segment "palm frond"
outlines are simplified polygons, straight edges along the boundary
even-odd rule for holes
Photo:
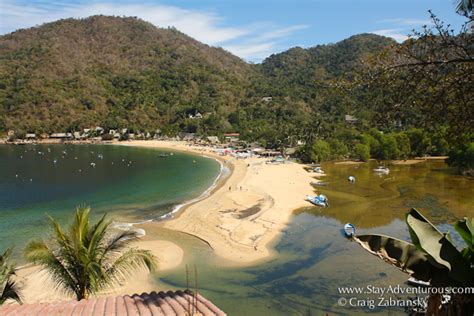
[[[14,265],[9,263],[9,259],[12,253],[12,248],[7,248],[2,255],[0,253],[0,305],[2,305],[6,300],[11,299],[15,300],[21,304],[21,301],[19,289],[16,284],[11,278],[16,274]]]
[[[102,251],[102,255],[100,259],[101,261],[106,260],[109,256],[114,255],[128,248],[131,243],[138,240],[139,236],[137,232],[132,230],[128,230],[126,231],[122,231],[111,236],[110,238],[106,240],[101,250]]]
[[[136,231],[123,231],[108,237],[111,221],[107,220],[105,214],[95,225],[90,225],[89,220],[90,207],[76,207],[74,221],[66,233],[62,229],[59,223],[50,217],[50,221],[53,228],[53,243],[50,248],[44,241],[33,241],[25,248],[25,254],[28,261],[39,263],[49,274],[56,288],[68,293],[74,293],[79,300],[92,294],[107,286],[121,282],[135,270],[143,267],[153,271],[156,265],[156,259],[150,252],[129,248],[129,244],[139,239]]]
[[[15,300],[16,301],[20,304],[22,304],[22,302],[19,289],[17,286],[16,282],[12,281],[13,280],[8,280],[5,284],[3,288],[2,292],[0,295],[0,305],[1,305],[6,301],[9,299]]]
[[[42,241],[31,241],[25,249],[25,256],[28,261],[39,264],[47,271],[57,290],[61,290],[67,293],[75,293],[77,280],[71,272],[71,265],[65,264],[65,260],[61,260],[61,256],[57,254],[61,254],[61,250],[56,251],[56,253],[52,250]]]
[[[155,271],[157,267],[156,258],[150,251],[137,249],[132,248],[123,253],[120,257],[115,260],[109,268],[105,271],[107,275],[110,280],[110,285],[116,284],[120,284],[122,282],[134,272],[141,268],[145,268],[149,271]]]
[[[107,221],[106,219],[106,215],[103,215],[101,219],[89,230],[88,235],[86,239],[86,242],[89,254],[93,254],[98,249],[99,249],[105,238],[109,227],[111,223],[111,221]]]

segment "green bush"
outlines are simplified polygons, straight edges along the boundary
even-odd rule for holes
[[[408,158],[411,154],[411,149],[410,140],[407,134],[403,132],[399,132],[394,134],[393,135],[396,141],[399,154],[399,158],[403,158],[404,159]]]
[[[108,133],[107,134],[103,134],[101,137],[102,140],[106,141],[110,141],[114,139],[114,136],[112,134]]]
[[[474,169],[474,142],[459,146],[450,152],[448,161],[447,161],[449,165],[456,167],[461,171],[471,170]]]
[[[356,144],[354,148],[354,158],[358,159],[365,162],[369,160],[370,158],[370,149],[368,145],[366,144]]]
[[[336,139],[330,139],[329,144],[331,152],[331,158],[334,159],[341,159],[347,157],[349,153],[348,147],[341,141]]]
[[[415,156],[422,156],[426,154],[429,150],[431,146],[431,141],[429,137],[420,129],[413,128],[409,130],[408,129],[407,134],[410,140],[411,152],[412,150],[411,154]]]
[[[330,146],[326,141],[322,140],[316,140],[311,147],[310,157],[313,162],[320,162],[329,160],[331,157],[331,150]]]

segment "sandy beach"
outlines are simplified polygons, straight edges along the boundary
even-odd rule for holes
[[[182,142],[158,141],[132,141],[123,144],[129,146],[138,146],[179,150],[202,155],[218,159],[226,167],[232,171],[228,177],[220,180],[216,188],[211,195],[196,203],[186,206],[171,220],[155,223],[149,223],[139,226],[147,231],[156,227],[162,227],[193,235],[207,242],[217,255],[226,260],[229,265],[239,266],[250,265],[267,258],[272,254],[271,244],[286,226],[290,219],[294,209],[309,205],[305,200],[305,195],[313,192],[314,188],[310,184],[314,179],[315,174],[309,173],[303,169],[303,165],[291,162],[283,164],[265,164],[268,159],[262,158],[237,159],[230,156],[220,156],[209,148],[198,146],[189,146]]]
[[[210,148],[199,146],[190,146],[183,142],[161,141],[129,141],[119,145],[167,149],[198,154],[217,159],[229,172],[218,180],[214,189],[206,196],[183,207],[169,219],[157,222],[150,222],[133,226],[144,230],[148,233],[137,243],[137,247],[149,250],[158,257],[159,271],[176,268],[183,262],[184,252],[180,245],[174,242],[157,238],[155,232],[162,230],[171,230],[191,235],[207,243],[224,265],[235,266],[248,266],[270,258],[273,253],[272,246],[277,240],[282,231],[290,220],[294,210],[308,205],[304,196],[315,191],[310,183],[315,181],[315,175],[304,170],[303,165],[291,162],[283,164],[265,164],[268,159],[260,158],[237,159],[230,156],[220,156]],[[44,272],[40,272],[38,267],[31,266],[18,269],[17,280],[23,287],[23,302],[54,301],[65,299],[64,294],[56,292]],[[149,274],[140,271],[121,286],[105,291],[99,295],[140,293],[157,289]]]

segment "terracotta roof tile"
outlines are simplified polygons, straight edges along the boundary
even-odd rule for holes
[[[185,316],[192,315],[215,316],[223,316],[227,315],[211,302],[198,294],[195,296],[191,291],[161,292],[154,292],[146,293],[104,298],[93,298],[88,300],[74,301],[69,301],[50,303],[40,303],[20,305],[16,304],[6,304],[0,307],[0,315],[4,316],[20,316],[49,315],[54,316],[58,315],[65,316],[109,316],[113,315],[136,316],[166,316],[170,315]]]

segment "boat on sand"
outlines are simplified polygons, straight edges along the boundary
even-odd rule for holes
[[[321,194],[320,194],[316,196],[307,195],[306,198],[306,200],[317,206],[326,207],[328,207],[329,206],[327,197],[325,195]]]

